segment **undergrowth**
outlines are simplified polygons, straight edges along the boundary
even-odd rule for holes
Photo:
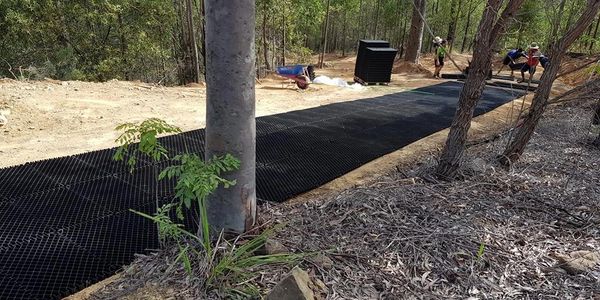
[[[235,180],[227,180],[221,175],[239,168],[241,162],[231,155],[216,156],[207,161],[192,152],[170,157],[168,151],[158,140],[157,135],[182,132],[179,128],[159,119],[149,119],[138,124],[128,123],[119,126],[115,129],[122,132],[116,140],[119,146],[114,156],[114,160],[125,161],[132,173],[140,156],[144,155],[157,162],[164,158],[173,161],[173,165],[167,167],[158,174],[158,180],[176,179],[175,195],[171,202],[158,206],[156,213],[152,214],[131,210],[137,214],[151,220],[157,225],[161,244],[178,249],[175,263],[182,265],[188,275],[201,279],[206,290],[217,289],[233,297],[260,297],[260,290],[249,282],[253,278],[258,267],[271,264],[295,264],[302,258],[303,254],[278,254],[256,255],[258,250],[264,248],[266,241],[274,232],[274,228],[266,230],[254,237],[242,235],[232,240],[225,239],[222,231],[211,236],[211,228],[207,216],[207,198],[220,186],[227,188],[236,184]],[[187,216],[201,221],[197,234],[186,229],[183,223]],[[194,207],[198,210],[194,216]]]

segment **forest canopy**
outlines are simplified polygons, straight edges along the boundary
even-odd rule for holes
[[[63,80],[105,81],[110,79],[139,80],[164,84],[182,84],[202,80],[203,68],[203,0],[2,0],[0,6],[0,76],[34,79],[51,78]],[[400,57],[407,43],[413,4],[412,0],[256,0],[256,63],[259,74],[278,65],[313,62],[310,57],[326,46],[325,51],[348,55],[354,51],[357,40],[362,38],[387,40],[398,49]],[[585,4],[584,0],[551,0],[547,1],[527,0],[494,51],[501,52],[517,46],[524,47],[534,41],[546,48],[555,31],[559,35],[574,22]],[[453,52],[471,52],[473,41],[485,4],[484,0],[426,0],[426,25],[436,35],[448,39]],[[600,44],[598,30],[600,19],[596,19],[573,46],[571,51],[586,53],[598,51]],[[424,32],[422,52],[432,51],[430,32],[427,28]],[[327,26],[327,42],[323,43],[325,23]]]

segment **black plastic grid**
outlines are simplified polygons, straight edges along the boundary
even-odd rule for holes
[[[74,157],[63,157],[61,158],[51,159],[39,162],[35,167],[36,171],[45,175],[60,185],[67,185],[71,183],[90,180],[108,175],[109,173],[105,172]]]
[[[54,189],[60,187],[57,183],[48,177],[35,170],[35,166],[39,163],[30,163],[10,168],[0,169],[0,197],[7,199],[17,198],[33,192],[39,192]]]
[[[129,263],[135,253],[144,252],[157,247],[156,228],[152,222],[132,213],[129,209],[151,213],[155,211],[157,198],[161,205],[173,199],[175,182],[171,180],[157,181],[157,174],[170,163],[140,159],[132,172],[121,162],[111,161],[115,148],[33,163],[0,170],[0,263],[0,299],[57,299],[117,271],[122,264]],[[456,107],[456,100],[461,88],[461,83],[444,83],[438,85],[391,95],[323,106],[282,114],[257,118],[257,195],[259,199],[269,201],[282,201],[330,181],[372,160],[400,148],[409,143],[449,126]],[[174,155],[187,150],[202,155],[204,151],[205,130],[196,130],[159,139]],[[511,91],[488,87],[480,104],[474,112],[477,116],[521,95]],[[193,231],[197,226],[197,221],[188,215],[186,226]]]
[[[118,178],[123,181],[145,193],[160,198],[171,196],[174,194],[175,180],[165,178],[162,180],[158,180],[159,174],[171,163],[163,162],[156,165],[151,165],[136,169],[131,172],[126,172],[118,174]]]
[[[131,185],[120,179],[111,176],[80,183],[70,186],[71,190],[102,209],[102,214],[109,214],[121,212],[131,208],[139,208],[155,200],[154,196],[143,191]]]
[[[100,260],[96,259],[80,246],[61,237],[56,234],[29,241],[16,251],[5,251],[0,254],[0,299],[59,299],[83,288],[92,283],[100,280],[110,274],[109,268]]]
[[[134,257],[135,253],[145,252],[158,248],[157,230],[155,224],[150,220],[129,211],[125,211],[120,213],[68,228],[61,232],[61,237],[77,245],[86,251],[92,259],[100,261],[107,266],[109,270],[115,271],[124,265],[130,262]],[[148,214],[153,214],[155,211],[155,204],[150,204],[135,210]]]

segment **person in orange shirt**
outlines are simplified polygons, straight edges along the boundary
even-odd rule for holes
[[[523,65],[521,69],[521,73],[522,77],[519,82],[525,82],[525,77],[524,73],[527,72],[529,73],[529,81],[531,80],[536,71],[536,68],[540,61],[542,54],[539,50],[537,43],[532,43],[528,50],[526,55],[527,61]]]

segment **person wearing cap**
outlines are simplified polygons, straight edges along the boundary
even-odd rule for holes
[[[435,58],[434,62],[435,66],[435,71],[433,77],[436,78],[440,78],[440,72],[444,65],[444,60],[447,52],[446,51],[446,40],[441,40],[440,45],[436,47],[435,52]]]
[[[528,80],[531,80],[536,71],[536,68],[539,63],[542,54],[539,50],[537,43],[532,43],[528,50],[526,55],[527,61],[522,65],[521,70],[522,79],[517,82],[525,82],[525,77],[524,73],[528,71],[530,75]]]
[[[504,66],[509,66],[509,67],[511,71],[511,77],[515,76],[514,75],[514,70],[519,69],[520,65],[516,64],[516,60],[517,60],[521,57],[526,57],[526,56],[523,49],[522,48],[519,48],[515,49],[511,49],[506,55],[503,60],[502,64],[503,64],[500,69],[497,73],[498,75],[503,70]]]

